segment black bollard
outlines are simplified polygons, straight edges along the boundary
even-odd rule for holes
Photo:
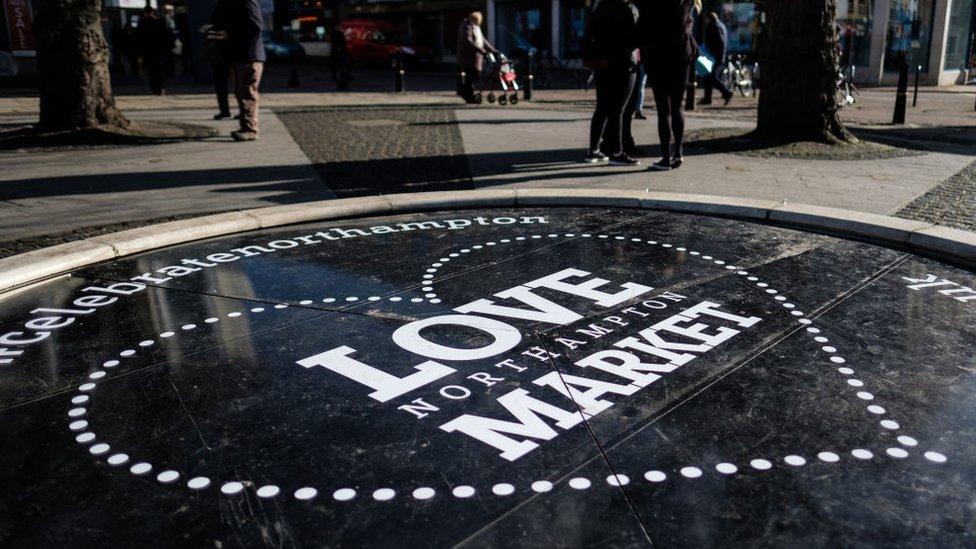
[[[907,96],[908,80],[908,66],[906,62],[902,62],[900,67],[894,114],[892,124],[904,124],[906,119]]]
[[[694,111],[696,107],[696,84],[693,80],[686,88],[686,95],[685,110],[690,111]]]
[[[523,96],[525,101],[531,101],[532,99],[534,76],[533,74],[528,74],[526,85],[523,91]]]
[[[399,93],[404,91],[404,79],[405,71],[399,68],[395,70],[395,91]]]
[[[459,96],[463,95],[463,90],[465,82],[466,75],[464,71],[459,71],[457,75],[456,84],[456,92]]]
[[[912,106],[914,109],[917,105],[919,87],[920,73],[923,65],[917,65],[916,67],[914,85],[914,89]]]

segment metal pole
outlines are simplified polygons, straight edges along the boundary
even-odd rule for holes
[[[395,91],[399,93],[404,91],[404,79],[405,71],[399,68],[395,70]]]
[[[920,73],[923,65],[916,65],[913,99],[912,107],[915,108],[917,105],[919,87]]]
[[[696,107],[696,83],[693,79],[688,85],[686,89],[686,100],[685,109],[688,111],[694,111]]]
[[[462,91],[465,83],[466,73],[462,70],[457,73],[456,90],[457,95],[462,95]]]
[[[892,124],[904,124],[907,104],[908,72],[908,66],[907,61],[903,60],[900,67],[894,114]]]
[[[528,61],[528,74],[526,84],[523,93],[524,100],[531,101],[532,97],[534,81],[534,48],[529,50]]]

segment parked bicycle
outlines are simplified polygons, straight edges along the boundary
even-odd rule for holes
[[[854,65],[838,66],[837,88],[836,103],[838,108],[842,108],[853,105],[857,101],[856,97],[859,93],[858,89],[854,83],[855,69]]]
[[[738,54],[734,54],[729,56],[726,64],[723,68],[719,78],[728,89],[733,92],[737,91],[741,96],[746,97],[752,96],[755,90],[753,70],[746,65],[744,56]]]
[[[554,80],[557,74],[568,75],[572,78],[577,89],[588,87],[589,70],[584,69],[581,64],[572,60],[565,61],[553,56],[550,52],[539,50],[531,47],[527,52],[527,58],[531,59],[535,86],[540,89],[550,89],[554,84]]]

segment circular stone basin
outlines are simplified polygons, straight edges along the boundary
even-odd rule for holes
[[[831,545],[835,540],[865,539],[888,545],[964,546],[971,541],[971,498],[976,489],[976,364],[976,281],[970,271],[883,247],[745,222],[663,212],[583,208],[455,211],[308,224],[194,242],[97,265],[7,296],[2,300],[2,482],[7,496],[0,531],[10,545],[104,544],[178,538],[181,544],[287,545],[648,545]]]

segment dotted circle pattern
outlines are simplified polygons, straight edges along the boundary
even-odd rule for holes
[[[777,290],[747,271],[701,252],[668,243],[616,235],[582,233],[579,238],[645,244],[683,253],[734,273],[770,296],[798,322],[820,347],[830,365],[844,365],[847,361],[805,314]],[[86,418],[91,394],[112,369],[119,367],[124,362],[113,357],[88,374],[89,381],[79,385],[77,394],[71,396],[67,416],[71,421],[68,426],[79,444],[86,445],[93,456],[106,456],[105,461],[114,468],[130,463],[130,456],[121,452],[114,452],[108,443],[96,441],[97,437]],[[489,241],[446,254],[427,268],[421,282],[425,298],[411,298],[408,302],[436,304],[442,302],[434,290],[434,276],[451,261],[475,251],[492,249],[500,244],[547,239],[577,239],[576,233],[553,234],[520,236]],[[802,467],[811,462],[803,456],[792,454],[777,459],[756,458],[741,466],[725,461],[712,466],[715,472],[723,476],[739,475],[747,470],[754,472],[770,471],[780,462],[792,468]],[[838,366],[836,370],[861,401],[870,402],[865,409],[876,417],[889,413],[884,407],[874,403],[876,396],[865,390],[866,383],[855,376],[855,370],[847,366]],[[226,496],[237,496],[250,487],[258,497],[267,499],[279,497],[283,492],[279,486],[271,484],[259,486],[250,481],[231,480],[219,483],[219,491]],[[660,483],[670,478],[698,479],[706,473],[699,466],[689,465],[678,468],[678,474],[657,470],[648,470],[641,475],[648,483]],[[618,473],[603,479],[592,480],[586,477],[573,477],[566,483],[572,490],[589,490],[595,483],[619,488],[631,483],[629,475]],[[897,460],[908,458],[911,453],[905,448],[915,448],[919,443],[914,437],[903,434],[896,437],[900,445],[884,449],[884,455]],[[497,483],[484,493],[499,497],[506,497],[518,492],[517,487],[509,483]],[[338,502],[349,502],[360,496],[356,489],[345,487],[332,491],[332,499]],[[196,476],[184,482],[188,489],[198,491],[210,488],[215,483],[208,477]],[[298,501],[311,501],[318,497],[319,489],[307,486],[294,490],[291,495]],[[382,502],[396,499],[397,491],[389,487],[380,487],[370,494],[371,499]],[[182,477],[180,472],[169,469],[156,473],[156,480],[163,485],[176,483]],[[469,499],[479,493],[475,487],[460,484],[450,491],[454,498]],[[437,494],[436,488],[422,486],[412,490],[409,495],[416,500],[429,500]],[[136,476],[146,476],[155,469],[151,463],[141,461],[130,465],[129,472]],[[268,307],[256,306],[244,311],[234,311],[224,314],[227,319],[247,318],[245,313],[260,314],[268,311]],[[841,463],[841,455],[833,451],[821,451],[815,456],[818,462],[828,464]],[[867,461],[877,457],[871,450],[856,447],[847,453],[856,460]],[[528,489],[535,493],[545,493],[554,490],[553,482],[546,480],[532,482]],[[949,460],[943,453],[930,450],[921,455],[928,461],[939,465]],[[898,430],[902,427],[892,419],[881,419],[878,424],[885,430]],[[137,356],[138,349],[124,349],[117,355],[124,360]],[[196,323],[180,325],[179,331],[190,333],[199,328]],[[137,346],[143,349],[153,346],[157,341],[149,339],[139,342]],[[207,325],[217,324],[224,319],[209,316],[203,322]],[[160,340],[176,336],[177,330],[159,333]],[[347,296],[341,300],[352,304],[361,300],[360,296]],[[394,304],[405,300],[400,295],[385,298]],[[326,297],[322,303],[337,303],[341,298]],[[288,309],[288,304],[278,303],[271,310]],[[372,302],[384,300],[379,296],[369,296],[364,300]],[[299,305],[312,305],[314,300],[300,300]]]

